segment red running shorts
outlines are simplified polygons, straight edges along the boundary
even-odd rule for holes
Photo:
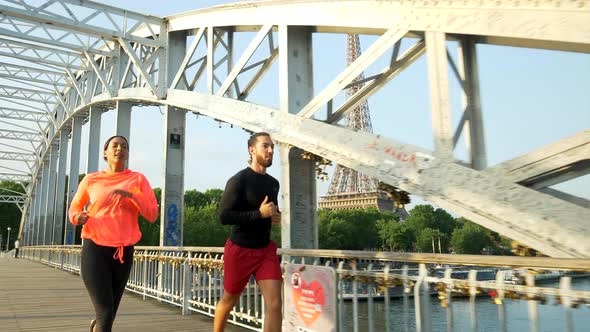
[[[282,274],[279,261],[277,254],[277,246],[274,241],[270,241],[266,247],[254,249],[242,247],[237,245],[228,239],[224,248],[224,287],[225,291],[231,294],[240,294],[245,287],[251,275],[253,275],[257,281],[262,280],[282,280]]]

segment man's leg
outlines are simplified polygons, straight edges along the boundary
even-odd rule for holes
[[[264,299],[266,308],[263,329],[264,332],[280,332],[282,325],[282,301],[281,296],[282,280],[275,280],[269,279],[267,280],[259,280],[258,284]]]
[[[225,246],[223,259],[224,261],[224,294],[216,306],[214,320],[214,332],[223,332],[225,327],[228,316],[232,309],[236,304],[239,299],[241,294],[249,279],[252,272],[252,260],[249,259],[251,250],[246,248],[242,248],[236,245],[228,239]]]
[[[240,297],[240,294],[231,294],[226,291],[225,290],[223,296],[219,301],[216,306],[214,320],[214,332],[223,332],[226,324],[227,318],[232,309],[236,304]]]

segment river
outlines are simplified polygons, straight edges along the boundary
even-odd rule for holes
[[[554,299],[549,299],[545,305],[538,304],[539,332],[567,331],[566,309],[560,305],[556,305]],[[498,305],[493,304],[489,296],[483,296],[476,299],[477,331],[502,331],[499,318]],[[519,300],[505,300],[507,330],[520,332],[531,331],[531,323],[529,319],[527,301]],[[453,311],[454,331],[472,331],[469,298],[453,298]],[[404,317],[403,300],[399,299],[391,299],[389,312],[391,323],[390,331],[406,331],[406,321]],[[446,309],[441,307],[439,300],[435,297],[431,297],[431,313],[433,331],[447,331]],[[574,331],[590,331],[590,308],[586,305],[581,305],[576,309],[571,309]],[[374,312],[375,332],[385,331],[385,306],[383,301],[375,301],[374,306]],[[359,306],[359,332],[368,331],[368,303],[360,301]],[[352,302],[346,302],[344,310],[344,323],[345,331],[353,331]],[[583,290],[590,290],[590,277],[581,279],[572,279],[572,289]],[[407,326],[408,331],[416,331],[413,300],[409,298],[409,318]],[[538,287],[559,287],[558,281],[539,284]]]

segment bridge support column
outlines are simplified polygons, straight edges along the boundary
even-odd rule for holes
[[[66,167],[68,148],[68,134],[66,130],[62,130],[60,134],[59,151],[57,174],[57,179],[55,199],[55,214],[53,232],[53,244],[60,245],[63,243],[62,235],[63,237],[64,217],[65,184],[66,176]]]
[[[425,35],[427,54],[430,91],[431,109],[435,151],[438,157],[451,160],[453,157],[453,147],[451,127],[451,117],[449,95],[448,65],[447,56],[446,41],[444,32],[437,32],[427,31]]]
[[[482,115],[479,86],[479,78],[475,40],[471,37],[465,37],[459,44],[459,55],[458,59],[459,65],[459,71],[464,84],[463,102],[465,122],[464,122],[463,133],[467,146],[472,168],[479,170],[487,168],[487,160],[484,133],[483,119]]]
[[[90,107],[89,124],[89,128],[88,149],[87,162],[86,173],[92,173],[98,171],[98,167],[99,157],[103,155],[100,150],[101,146],[100,138],[101,124],[102,110],[95,107]]]
[[[282,212],[282,248],[297,248],[314,249],[318,248],[317,204],[315,167],[315,162],[301,159],[302,150],[285,144],[281,144],[280,153],[282,168],[282,175],[281,188],[283,201]],[[280,110],[284,112],[297,113],[313,98],[312,36],[310,28],[304,27],[279,26],[279,43],[280,47],[279,58],[279,70]]]
[[[57,157],[58,155],[57,146],[52,146],[51,149],[49,159],[50,157],[49,163],[48,184],[46,190],[45,220],[45,244],[49,244],[51,245],[55,244],[53,239],[54,219],[55,204],[56,188],[56,179]]]
[[[64,245],[71,245],[75,244],[75,227],[69,220],[67,211],[76,192],[78,187],[80,156],[81,134],[82,122],[81,118],[74,117],[72,121],[71,141],[70,158],[70,162],[68,174],[67,204],[65,216],[66,219],[64,229]]]
[[[116,105],[116,135],[120,135],[125,137],[130,141],[131,110],[132,106],[129,102],[124,102],[118,101]]]
[[[164,134],[165,138],[163,174],[160,221],[160,245],[167,246],[183,246],[184,195],[184,166],[185,144],[185,133],[186,111],[170,106],[165,106]],[[168,33],[169,42],[168,55],[168,83],[172,82],[176,73],[182,62],[183,56],[186,52],[186,34],[182,32]]]
[[[46,225],[45,222],[46,211],[47,191],[48,186],[49,182],[49,160],[45,160],[43,164],[39,201],[38,225],[37,244],[39,245],[43,245],[47,244],[45,234]]]
[[[185,125],[186,111],[170,106],[165,106],[165,125],[164,132],[166,136],[165,140],[166,144],[164,151],[164,175],[162,193],[160,239],[160,245],[167,246],[183,246],[183,240],[184,193],[184,165],[185,143]]]
[[[42,179],[38,176],[35,187],[33,190],[34,194],[33,195],[33,207],[31,213],[31,219],[32,225],[30,239],[30,244],[35,245],[39,244],[38,233],[39,235],[39,209],[41,194],[40,196],[42,185]],[[39,174],[40,175],[42,174],[42,170]]]

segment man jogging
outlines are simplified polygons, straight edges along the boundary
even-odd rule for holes
[[[272,165],[274,145],[268,133],[261,132],[252,135],[248,141],[248,149],[250,156],[250,166],[240,171],[228,180],[220,204],[220,220],[223,225],[232,225],[232,231],[224,249],[224,293],[215,310],[214,332],[223,332],[228,315],[237,302],[251,275],[255,277],[264,299],[266,309],[263,330],[267,332],[280,331],[282,322],[282,302],[281,298],[282,278],[276,243],[270,240],[271,224],[280,224],[280,214],[277,203],[279,188],[279,182],[273,177],[266,173],[266,169]]]

